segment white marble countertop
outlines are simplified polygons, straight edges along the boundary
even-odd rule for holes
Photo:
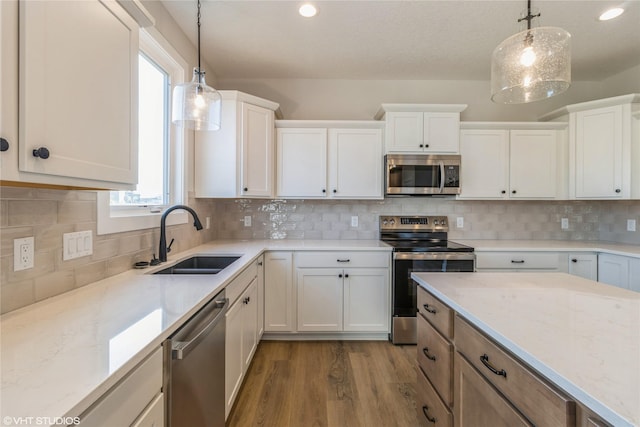
[[[473,247],[477,251],[546,251],[579,252],[599,252],[640,258],[640,245],[636,245],[616,243],[600,241],[573,241],[539,240],[483,240],[451,239],[457,242],[463,244]]]
[[[413,273],[412,277],[421,285],[536,371],[614,426],[640,426],[640,294],[562,273]]]
[[[244,268],[265,250],[362,250],[391,251],[390,247],[376,240],[322,241],[298,240],[254,240],[250,241],[215,241],[169,257],[169,262],[160,266],[143,270],[132,270],[9,313],[0,317],[1,344],[0,352],[1,368],[1,396],[0,411],[2,417],[74,417],[79,415],[156,348],[182,324],[236,277]],[[194,254],[212,254],[243,255],[240,259],[217,275],[154,275],[148,274]],[[2,425],[19,424],[8,418],[1,418]]]

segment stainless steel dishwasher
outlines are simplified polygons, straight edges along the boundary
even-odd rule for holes
[[[164,342],[165,372],[165,388],[167,403],[167,414],[166,419],[169,427],[225,427],[225,314],[228,308],[229,302],[223,291],[218,294],[190,319],[170,338]]]

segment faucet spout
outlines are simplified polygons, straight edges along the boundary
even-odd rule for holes
[[[159,262],[166,262],[168,249],[166,243],[166,218],[170,212],[179,209],[185,210],[191,214],[194,220],[194,227],[198,230],[202,230],[203,227],[195,211],[191,208],[185,205],[175,205],[170,207],[165,210],[161,217],[160,226],[159,258]]]

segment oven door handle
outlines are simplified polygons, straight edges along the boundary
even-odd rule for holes
[[[475,254],[472,252],[461,253],[457,252],[394,252],[393,255],[394,260],[475,260]]]
[[[440,173],[440,182],[439,193],[443,193],[444,189],[445,181],[445,168],[444,163],[442,160],[437,163],[439,163]]]

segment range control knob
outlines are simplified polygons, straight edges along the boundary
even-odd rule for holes
[[[435,219],[433,222],[435,226],[439,225],[439,220]]]
[[[392,219],[389,221],[390,225],[394,225],[395,223],[395,219]]]
[[[441,224],[442,226],[446,226],[446,220],[442,219],[444,220],[441,220]]]
[[[383,226],[385,226],[389,223],[388,222],[385,218],[382,222]]]

